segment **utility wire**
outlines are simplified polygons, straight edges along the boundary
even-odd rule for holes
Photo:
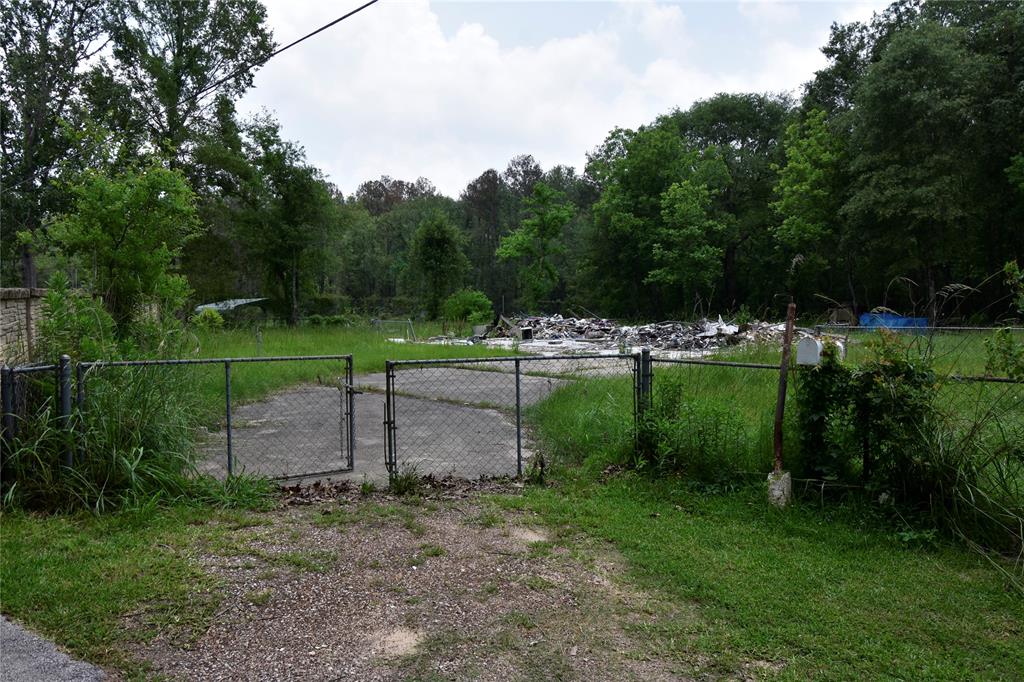
[[[290,43],[276,50],[264,58],[251,64],[241,67],[230,74],[225,76],[195,93],[179,101],[178,105],[197,100],[232,79],[255,67],[261,66],[274,57],[354,15],[380,0],[370,0],[364,4]],[[34,174],[30,174],[14,182],[8,183],[6,187],[0,186],[0,194],[6,193],[34,179]],[[73,153],[70,158],[74,158],[76,154]],[[114,138],[117,134],[113,134],[110,139]],[[77,156],[81,155],[80,149]]]
[[[262,66],[274,57],[356,14],[379,1],[380,0],[369,0],[368,2],[288,44],[276,50],[263,59],[242,67],[202,89],[196,93],[178,102],[181,104],[198,99],[232,79],[255,67]]]

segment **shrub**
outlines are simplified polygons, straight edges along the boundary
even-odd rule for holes
[[[451,321],[465,321],[473,325],[485,324],[493,321],[493,305],[487,296],[482,291],[466,288],[451,294],[445,301],[442,307],[442,313],[445,319]]]
[[[222,328],[225,322],[223,316],[216,310],[212,308],[205,308],[191,318],[190,322],[199,329],[208,330],[213,330]]]
[[[829,352],[821,366],[803,374],[797,387],[803,475],[863,484],[873,495],[892,499],[904,514],[916,515],[975,544],[1001,550],[1020,551],[1024,529],[1024,423],[1020,387],[1013,384],[987,385],[937,377],[927,356],[915,352],[898,335],[883,331],[868,345],[873,357],[855,370],[844,369]]]
[[[38,327],[39,336],[36,351],[39,359],[51,362],[66,352],[75,360],[117,359],[119,351],[114,320],[98,300],[86,294],[71,289],[68,278],[58,271],[48,281],[48,290],[42,302],[42,313]]]

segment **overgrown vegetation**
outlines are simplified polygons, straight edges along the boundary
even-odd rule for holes
[[[252,85],[256,67],[275,49],[265,9],[258,0],[200,0],[172,5],[99,1],[67,8],[57,1],[11,0],[0,14],[4,90],[0,94],[3,198],[9,239],[2,240],[3,282],[38,286],[37,270],[64,269],[66,257],[36,251],[66,221],[53,218],[82,203],[82,176],[113,179],[110,191],[130,187],[141,174],[147,184],[178,177],[194,194],[200,234],[183,245],[177,264],[194,291],[193,303],[266,295],[272,314],[293,324],[311,315],[435,315],[447,294],[472,285],[494,302],[499,312],[593,310],[604,316],[663,319],[742,307],[762,317],[780,313],[791,294],[802,311],[819,312],[838,303],[860,313],[880,305],[937,316],[929,303],[946,284],[980,282],[978,294],[952,317],[990,322],[1006,319],[1005,290],[993,274],[1022,250],[1024,90],[1020,68],[1024,23],[1018,3],[899,0],[867,21],[834,24],[823,48],[827,61],[795,98],[767,93],[721,93],[632,129],[615,128],[595,144],[583,168],[543,167],[529,154],[515,155],[504,168],[483,169],[455,198],[442,195],[426,177],[410,181],[383,176],[350,188],[335,188],[268,114],[239,118],[234,105]],[[146,214],[116,209],[117,191],[98,207],[110,229]],[[443,236],[442,259],[423,252],[426,227]],[[83,257],[78,272],[90,280],[95,263]],[[181,205],[173,191],[153,209]],[[106,44],[113,46],[106,60],[88,58]],[[198,92],[210,99],[193,107]]]

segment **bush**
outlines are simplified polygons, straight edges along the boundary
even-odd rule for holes
[[[873,356],[855,371],[842,367],[830,351],[821,366],[803,373],[798,385],[799,426],[801,435],[802,475],[861,484],[876,497],[892,500],[904,514],[915,515],[983,547],[1020,552],[1024,530],[1024,418],[1019,385],[966,384],[953,378],[938,378],[927,357],[914,352],[898,335],[884,331],[868,345]]]
[[[99,367],[85,373],[85,409],[72,415],[72,429],[67,429],[56,414],[54,374],[26,376],[34,382],[24,388],[16,432],[5,454],[0,492],[4,506],[47,511],[66,511],[85,508],[98,512],[184,498],[220,504],[249,503],[256,497],[266,497],[266,487],[252,481],[217,481],[197,474],[195,436],[203,420],[199,394],[184,374],[188,367]],[[173,357],[182,355],[180,325],[157,318],[148,322],[137,321],[121,329],[126,334],[119,340],[113,339],[114,321],[96,300],[69,290],[64,276],[52,278],[40,322],[39,346],[47,362],[64,351],[76,359],[115,360],[145,352]],[[72,451],[74,464],[66,467],[65,456]]]
[[[446,320],[457,322],[465,321],[472,325],[489,324],[493,319],[493,306],[489,298],[482,291],[466,288],[452,294],[443,302],[442,313]]]
[[[225,322],[223,316],[216,310],[212,308],[205,308],[191,318],[190,322],[199,329],[208,330],[213,330],[222,328]]]
[[[653,403],[638,426],[638,448],[634,463],[638,468],[650,467],[660,472],[677,474],[700,481],[719,483],[743,474],[766,469],[770,450],[770,411],[742,408],[720,390],[708,390],[721,380],[725,386],[742,377],[730,368],[686,368],[676,371],[666,371],[659,374]],[[740,386],[760,399],[762,386]]]

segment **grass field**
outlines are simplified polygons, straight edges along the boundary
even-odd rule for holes
[[[386,360],[485,357],[507,356],[515,353],[506,349],[497,349],[478,345],[474,346],[388,342],[374,328],[367,327],[275,327],[262,330],[262,338],[259,343],[254,330],[236,330],[195,331],[192,358],[240,358],[282,356],[353,355],[355,373],[384,372]],[[232,399],[235,404],[258,400],[275,391],[302,383],[317,382],[336,384],[344,374],[345,364],[340,361],[277,361],[273,362],[239,363],[232,365]],[[107,373],[130,373],[141,381],[150,371],[172,375],[176,381],[192,386],[197,410],[208,419],[220,418],[224,409],[225,371],[223,364],[212,365],[158,366],[138,368],[99,368],[92,374],[98,378]],[[424,338],[442,332],[439,323],[417,324],[417,336]]]

